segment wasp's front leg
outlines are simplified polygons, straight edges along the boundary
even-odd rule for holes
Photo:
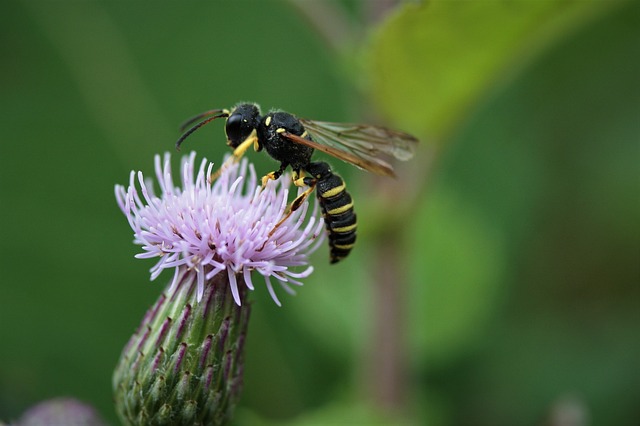
[[[221,174],[223,169],[227,167],[231,164],[239,161],[244,155],[249,148],[252,144],[257,151],[258,141],[257,134],[254,129],[249,136],[233,150],[232,156],[228,158],[218,170],[209,176],[209,182],[211,183],[217,179]]]

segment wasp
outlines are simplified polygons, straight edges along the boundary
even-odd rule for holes
[[[295,185],[308,188],[291,203],[289,214],[298,208],[317,186],[317,194],[323,213],[331,250],[331,262],[336,263],[349,253],[355,242],[356,218],[352,200],[341,177],[333,173],[327,163],[311,161],[314,150],[320,151],[364,169],[383,176],[395,176],[393,167],[381,157],[390,156],[403,161],[409,160],[414,155],[418,140],[409,134],[378,126],[359,124],[326,122],[299,118],[286,112],[275,109],[262,116],[259,106],[253,103],[241,103],[230,109],[214,109],[199,114],[182,124],[183,133],[176,143],[177,150],[184,140],[195,131],[215,119],[226,118],[225,131],[228,145],[233,149],[233,159],[238,160],[252,145],[255,151],[265,151],[280,164],[278,169],[262,177],[263,186],[269,180],[278,179],[289,166],[292,170],[292,178]],[[276,227],[285,220],[287,215]]]

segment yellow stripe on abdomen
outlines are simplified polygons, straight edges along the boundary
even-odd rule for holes
[[[323,198],[330,198],[334,197],[338,195],[345,190],[345,183],[341,185],[337,186],[328,190],[321,194],[322,199]]]
[[[335,208],[326,212],[329,215],[338,215],[347,211],[353,208],[353,202],[352,202],[343,206]]]
[[[356,229],[357,225],[357,223],[353,223],[352,225],[345,226],[337,228],[332,228],[331,231],[335,233],[346,233]]]

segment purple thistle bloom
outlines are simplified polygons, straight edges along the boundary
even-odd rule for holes
[[[251,274],[254,270],[263,276],[269,292],[276,304],[281,306],[270,280],[274,277],[288,293],[295,293],[290,284],[303,285],[298,279],[308,277],[314,269],[308,263],[308,257],[318,246],[323,238],[323,221],[318,216],[317,203],[309,215],[307,201],[274,231],[275,226],[286,214],[290,179],[284,176],[276,181],[270,181],[263,190],[258,183],[255,170],[246,160],[225,165],[219,178],[212,183],[208,179],[216,169],[204,158],[195,174],[195,151],[181,159],[181,186],[174,185],[170,164],[170,155],[166,153],[162,162],[159,155],[155,155],[155,169],[160,188],[159,197],[154,193],[152,181],[144,179],[142,172],[131,172],[128,188],[117,184],[115,191],[118,205],[125,214],[134,232],[134,242],[142,246],[143,252],[136,255],[137,259],[159,257],[159,261],[151,268],[151,280],[156,279],[164,269],[175,269],[170,291],[181,281],[197,281],[197,300],[201,301],[206,283],[222,271],[228,272],[230,289],[236,304],[241,305],[236,274],[241,274],[248,288],[254,290]],[[140,189],[136,188],[136,179]]]

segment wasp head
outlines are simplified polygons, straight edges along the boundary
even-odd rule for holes
[[[235,149],[243,142],[248,139],[256,129],[260,121],[260,108],[255,104],[244,103],[237,106],[232,110],[227,120],[225,128],[227,139],[227,143],[230,147]]]

